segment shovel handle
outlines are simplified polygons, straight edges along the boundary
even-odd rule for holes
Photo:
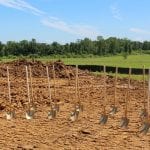
[[[103,68],[104,80],[104,107],[106,107],[106,66],[104,64]]]
[[[55,67],[54,62],[53,64],[53,74],[54,86],[54,95],[56,98],[56,80]]]
[[[11,97],[10,84],[10,80],[9,71],[9,67],[7,65],[7,74],[8,86],[8,91],[9,101],[11,104]]]
[[[114,107],[116,104],[116,100],[117,88],[117,77],[118,71],[118,67],[116,67],[115,73],[115,77],[114,90]]]
[[[31,99],[33,103],[33,87],[32,74],[32,70],[31,66],[29,66],[29,70],[30,78],[30,82],[31,94]]]
[[[146,93],[145,88],[145,66],[143,66],[143,94],[144,102],[143,100],[144,106],[144,111],[146,108],[146,95],[145,91]]]
[[[148,111],[148,118],[150,114],[150,70],[149,68],[148,75],[148,96],[147,103],[148,107],[147,105],[148,109],[147,107]]]
[[[78,98],[79,100],[79,88],[78,90],[79,86],[79,85],[78,81],[79,83],[78,79],[78,65],[76,65],[76,72],[75,85],[75,95],[76,103]]]
[[[51,88],[50,90],[51,86],[50,88],[50,83],[49,70],[47,65],[46,68],[47,76],[48,86],[49,98],[51,104]]]
[[[30,95],[29,80],[28,73],[28,68],[29,67],[25,66],[26,72],[26,76],[27,88],[28,100],[29,104],[31,102]]]
[[[127,118],[128,106],[128,101],[131,101],[127,99],[130,99],[130,95],[129,97],[130,91],[130,86],[131,82],[130,84],[131,80],[131,74],[132,70],[130,66],[129,68],[129,72],[128,81],[128,86],[125,98],[125,115]]]

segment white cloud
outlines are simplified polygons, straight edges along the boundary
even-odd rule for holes
[[[130,28],[129,30],[134,33],[142,35],[150,35],[150,31],[147,31],[143,29],[139,28]]]
[[[114,18],[120,21],[124,19],[122,17],[120,11],[120,10],[117,5],[118,4],[114,4],[110,6],[111,11],[113,18]]]
[[[94,30],[96,29],[90,26],[85,25],[81,25],[69,24],[57,18],[51,17],[48,19],[44,19],[41,21],[43,25],[44,25],[50,28],[58,29],[58,30],[66,32],[71,34],[80,35],[86,37],[84,36],[89,37],[97,37],[95,36],[99,35],[98,31]]]
[[[9,7],[20,10],[25,11],[29,11],[29,12],[34,14],[35,15],[43,15],[44,13],[44,12],[34,7],[30,4],[22,0],[0,0],[0,4],[4,6]]]
[[[96,28],[89,26],[85,25],[73,24],[69,24],[66,22],[65,22],[58,18],[52,16],[48,18],[46,12],[44,12],[40,10],[28,3],[22,0],[0,0],[0,5],[1,5],[12,8],[17,9],[22,11],[26,11],[33,14],[33,15],[37,15],[40,16],[41,22],[44,26],[46,26],[50,28],[52,28],[72,34],[76,35],[85,36],[83,37],[88,37],[93,38],[100,34],[94,29]],[[49,19],[44,19],[47,18]]]

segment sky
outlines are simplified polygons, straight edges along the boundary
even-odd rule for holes
[[[13,41],[30,40],[34,38],[39,42],[51,43],[54,41],[61,43],[74,42],[78,39],[83,39],[87,37],[94,40],[99,36],[103,36],[105,38],[111,37],[126,38],[139,41],[150,40],[150,0],[0,0],[0,39],[4,44],[8,41]]]

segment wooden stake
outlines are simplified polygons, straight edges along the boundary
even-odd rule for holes
[[[9,70],[8,65],[7,68],[7,73],[8,85],[8,93],[10,105],[12,101],[11,100],[11,94],[10,87],[10,83]]]
[[[32,78],[32,70],[30,65],[29,67],[30,78],[30,82],[31,94],[31,101],[33,104],[33,88],[32,83],[33,85]]]
[[[25,66],[26,71],[26,75],[27,87],[27,88],[28,99],[29,105],[31,101],[30,97],[30,93],[29,82],[28,72],[28,68],[29,67]]]
[[[48,87],[49,95],[50,105],[51,103],[51,88],[50,90],[51,86],[50,88],[50,83],[49,70],[47,65],[46,67],[47,77],[48,83]]]

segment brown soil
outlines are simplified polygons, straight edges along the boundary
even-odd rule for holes
[[[0,78],[0,112],[1,110],[0,117],[0,149],[29,150],[70,150],[121,150],[119,149],[126,150],[130,149],[133,150],[150,150],[150,132],[146,135],[139,134],[138,132],[141,122],[139,115],[140,110],[143,108],[143,98],[142,83],[137,81],[132,80],[131,84],[128,112],[128,118],[131,120],[127,129],[122,129],[119,127],[120,119],[124,114],[125,98],[124,100],[127,84],[127,79],[119,79],[117,87],[117,101],[119,112],[114,116],[109,116],[108,123],[104,126],[99,124],[99,120],[104,103],[103,90],[103,78],[100,76],[94,76],[81,71],[79,75],[80,95],[80,100],[84,106],[84,110],[82,114],[80,114],[79,119],[75,122],[70,122],[68,119],[71,111],[72,111],[74,103],[79,100],[75,100],[75,88],[74,69],[67,67],[63,65],[62,69],[56,71],[57,76],[56,83],[56,91],[57,93],[54,97],[54,86],[53,80],[51,80],[52,94],[52,100],[57,99],[57,101],[60,105],[60,111],[58,114],[56,119],[52,120],[48,120],[47,117],[50,102],[48,97],[48,93],[46,73],[45,65],[40,62],[22,62],[20,61],[1,65]],[[37,108],[37,112],[33,120],[25,120],[25,108],[27,104],[27,94],[25,72],[24,65],[31,65],[33,69],[33,86],[34,102]],[[10,68],[11,93],[12,99],[12,104],[16,112],[16,118],[8,122],[5,117],[5,113],[9,106],[7,85],[6,68],[7,64]],[[107,77],[107,95],[106,110],[108,113],[113,102],[114,94],[113,77]],[[62,70],[66,70],[66,67],[72,75],[69,85],[68,83],[67,74],[66,73],[61,73]],[[63,64],[60,61],[58,66]]]

